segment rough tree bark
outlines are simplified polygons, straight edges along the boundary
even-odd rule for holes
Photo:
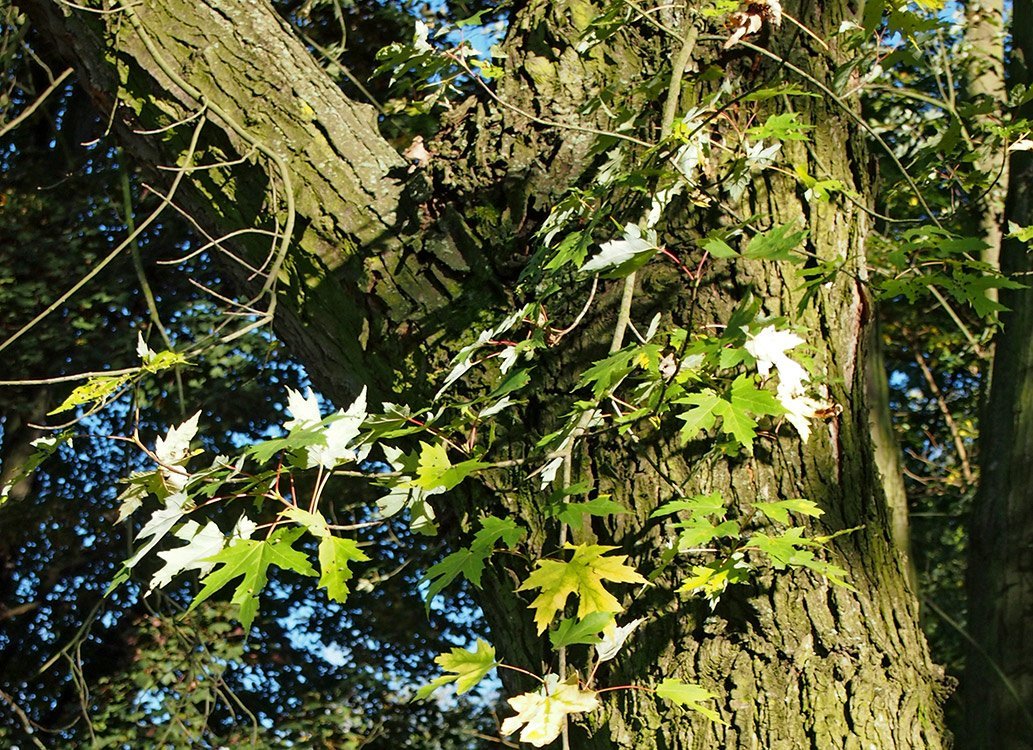
[[[512,108],[487,100],[459,107],[432,148],[438,155],[427,172],[408,176],[403,159],[379,136],[372,110],[344,98],[262,0],[155,0],[101,15],[50,0],[20,0],[42,33],[77,66],[81,82],[112,121],[118,138],[143,165],[206,164],[248,157],[237,165],[191,171],[174,198],[212,235],[286,225],[285,195],[291,193],[296,217],[289,248],[280,257],[265,236],[238,236],[229,247],[249,262],[276,270],[275,326],[329,397],[344,402],[362,381],[379,397],[401,392],[417,398],[430,371],[467,340],[472,323],[488,322],[507,300],[534,230],[554,199],[592,169],[594,136],[582,130],[543,127],[520,112],[586,127],[605,125],[603,107],[586,116],[580,106],[603,86],[656,73],[670,59],[674,42],[661,36],[639,40],[651,58],[624,47],[621,34],[582,57],[575,44],[599,9],[584,0],[517,2],[505,46],[509,56],[499,92]],[[604,748],[935,748],[943,746],[937,677],[918,626],[917,606],[892,541],[892,521],[874,463],[865,390],[865,349],[872,311],[863,286],[866,213],[851,203],[808,204],[792,179],[776,175],[757,182],[742,210],[808,226],[808,251],[821,259],[841,258],[846,271],[820,290],[817,303],[798,320],[796,281],[771,264],[742,261],[710,264],[695,309],[695,321],[719,324],[749,291],[763,299],[765,313],[790,316],[807,327],[833,399],[845,408],[802,444],[796,436],[772,437],[750,458],[716,459],[701,444],[681,448],[669,429],[658,430],[634,444],[598,437],[578,457],[578,473],[634,511],[584,533],[640,554],[663,532],[648,513],[679,492],[721,491],[734,506],[756,499],[810,497],[826,511],[821,529],[864,528],[841,539],[838,549],[856,592],[807,575],[771,576],[726,595],[715,609],[653,590],[651,605],[663,613],[611,668],[609,684],[648,681],[662,674],[704,683],[720,693],[723,725],[671,712],[632,690],[607,698],[605,711],[573,731],[572,746]],[[549,420],[565,407],[578,369],[605,353],[621,288],[615,284],[577,335],[541,362],[534,402],[519,415],[513,438],[554,428]],[[852,119],[827,97],[800,102],[801,119],[813,125],[813,145],[786,147],[811,173],[843,181],[864,203],[870,199],[867,153]],[[495,567],[480,598],[502,657],[537,670],[542,650],[528,611],[512,594],[513,575]],[[640,274],[634,319],[642,323],[661,310],[667,321],[686,326],[690,316],[690,285],[671,267],[649,266]],[[696,53],[700,70],[715,62],[746,86],[796,74],[741,47],[722,53],[721,38],[702,35]],[[808,36],[783,30],[763,43],[819,81],[830,81],[837,60]],[[501,485],[480,500],[509,511],[531,530],[531,553],[557,545],[541,525],[540,497]],[[784,2],[785,10],[824,38],[857,12],[854,2]],[[693,214],[678,227],[685,252],[717,216]],[[246,289],[262,291],[264,277],[236,267],[235,278]],[[702,76],[687,88],[683,111],[714,81]],[[192,116],[190,121],[157,137],[146,132]],[[188,144],[203,121],[195,148]]]
[[[1028,747],[1033,725],[1033,625],[1029,614],[1033,603],[1033,465],[1029,458],[1033,438],[1033,293],[1028,289],[1002,291],[1001,302],[1011,310],[1001,314],[1003,328],[997,338],[989,398],[980,424],[980,483],[970,519],[969,556],[967,577],[969,628],[973,641],[966,658],[964,746],[976,749],[993,747],[1011,750]],[[1033,160],[1028,152],[1015,152],[1010,160],[1006,207],[998,231],[999,236],[1010,221],[1022,226],[1033,224]],[[1012,55],[1008,73],[1012,85],[1033,81],[1033,9],[1028,2],[1013,4]],[[1003,273],[1027,283],[1033,267],[1027,245],[1015,239],[1004,239],[1000,260]],[[1021,115],[1031,116],[1028,104]]]

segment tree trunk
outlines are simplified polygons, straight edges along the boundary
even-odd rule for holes
[[[980,482],[970,521],[967,585],[969,601],[969,631],[973,640],[965,661],[965,747],[1010,750],[1029,747],[1033,729],[1033,626],[1029,613],[1033,600],[1033,462],[1030,458],[1033,429],[1033,291],[1026,289],[1002,291],[1001,302],[1011,310],[1001,314],[1003,328],[997,338],[990,393],[980,432]],[[1006,220],[1024,226],[1033,223],[1033,160],[1028,152],[1016,152],[1011,158]],[[1028,3],[1014,3],[1012,83],[1030,82],[1033,57],[1033,10]],[[1026,283],[1033,268],[1027,246],[1014,238],[1004,241],[1001,263],[1003,273]]]
[[[380,396],[400,391],[416,398],[433,370],[499,310],[509,296],[532,232],[557,195],[582,180],[592,164],[595,138],[582,130],[543,127],[543,119],[596,128],[607,113],[582,114],[584,102],[605,85],[653,74],[672,57],[671,42],[618,36],[584,57],[575,45],[598,9],[580,0],[518,2],[509,27],[507,73],[499,92],[511,106],[472,101],[458,109],[432,150],[440,162],[410,176],[398,154],[378,136],[373,112],[341,95],[266,4],[249,0],[155,0],[115,14],[87,14],[48,0],[20,0],[42,32],[75,61],[82,81],[104,112],[112,112],[119,139],[145,164],[203,164],[249,157],[244,163],[191,172],[175,197],[213,237],[256,226],[270,231],[290,224],[285,195],[294,198],[292,242],[283,255],[263,236],[234,242],[232,248],[252,265],[271,264],[253,279],[237,266],[236,280],[259,293],[274,280],[276,327],[329,397],[346,402],[360,381]],[[864,527],[839,539],[837,549],[855,592],[806,574],[770,574],[725,595],[713,611],[701,600],[678,600],[667,585],[649,589],[629,610],[659,612],[603,677],[606,684],[651,683],[665,676],[700,682],[718,693],[724,725],[672,710],[633,690],[607,694],[604,710],[571,731],[573,748],[938,748],[944,744],[935,672],[918,625],[917,607],[892,540],[892,519],[875,465],[864,384],[871,309],[863,284],[867,215],[850,201],[807,202],[793,178],[767,172],[737,209],[809,228],[808,251],[821,260],[841,259],[843,267],[799,318],[799,281],[776,264],[745,260],[708,262],[697,301],[686,278],[671,266],[649,265],[640,272],[633,316],[642,325],[660,310],[666,322],[689,327],[723,323],[739,299],[751,292],[763,300],[763,313],[787,316],[806,327],[831,399],[845,408],[803,443],[793,434],[764,438],[750,458],[716,457],[701,443],[681,447],[668,425],[640,433],[637,443],[606,436],[590,439],[577,454],[577,474],[633,511],[580,532],[640,556],[665,533],[649,513],[676,494],[721,491],[735,512],[754,499],[810,498],[826,512],[817,532]],[[512,453],[519,454],[521,440],[555,429],[579,372],[607,351],[622,284],[604,282],[602,301],[575,335],[544,357],[535,375],[542,384],[512,429]],[[786,143],[791,159],[826,179],[841,179],[863,204],[870,202],[867,153],[852,118],[827,97],[796,102],[801,120],[814,126],[811,146]],[[503,658],[538,671],[543,649],[510,570],[493,567],[480,600]],[[796,74],[742,47],[721,52],[722,37],[702,35],[695,53],[700,71],[717,63],[744,88]],[[530,559],[557,546],[542,520],[541,499],[516,472],[482,501],[504,508],[530,529]],[[809,38],[785,27],[765,38],[773,51],[821,82],[830,81],[838,61]],[[825,38],[850,16],[851,2],[785,2],[786,11]],[[670,240],[689,258],[699,237],[716,224],[716,213],[686,213]],[[159,139],[140,133],[193,115],[193,119]],[[700,99],[715,79],[701,76],[685,89]],[[203,130],[192,152],[188,141],[203,118]]]

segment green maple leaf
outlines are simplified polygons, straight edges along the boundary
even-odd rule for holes
[[[416,477],[412,482],[413,486],[429,491],[437,489],[451,490],[473,472],[488,465],[480,461],[470,460],[453,465],[448,457],[446,446],[442,443],[421,443],[421,450],[417,466]]]
[[[437,688],[455,681],[457,694],[462,694],[470,690],[486,676],[497,665],[494,648],[482,639],[478,639],[475,652],[457,647],[448,653],[435,657],[435,662],[450,674],[442,675],[418,690],[414,700],[427,699]]]
[[[317,575],[305,554],[290,547],[304,532],[304,528],[280,529],[265,540],[239,539],[208,560],[219,564],[202,581],[203,587],[194,599],[187,611],[193,610],[234,579],[243,576],[230,601],[240,607],[240,620],[246,630],[250,628],[257,611],[259,594],[268,580],[268,569],[270,565],[285,569],[289,569],[306,576]]]
[[[524,535],[524,531],[512,519],[502,519],[492,516],[481,518],[481,530],[477,532],[469,548],[463,548],[452,553],[430,568],[423,579],[430,582],[426,597],[427,608],[437,594],[461,575],[478,587],[486,560],[492,553],[497,543],[502,540],[509,549],[516,545]]]
[[[701,705],[705,701],[713,700],[717,696],[698,685],[686,683],[680,680],[667,678],[656,688],[656,694],[662,698],[700,713],[712,721],[722,724],[726,724],[714,710]]]
[[[798,498],[772,502],[753,502],[754,507],[762,512],[769,518],[778,523],[786,524],[790,522],[789,513],[792,512],[813,517],[820,517],[825,512],[812,501]]]
[[[766,415],[779,416],[785,413],[785,409],[773,393],[767,390],[756,387],[752,376],[741,375],[733,382],[730,393],[730,402],[735,409],[759,415]]]
[[[587,615],[582,619],[573,619],[569,618],[561,620],[556,630],[550,631],[549,636],[554,648],[558,649],[566,646],[579,644],[594,645],[601,642],[602,638],[599,634],[609,625],[614,622],[613,612],[594,612]]]
[[[701,431],[709,430],[716,421],[715,410],[722,400],[712,389],[706,389],[699,393],[689,395],[682,399],[678,399],[675,403],[683,404],[690,404],[694,407],[678,415],[678,418],[685,422],[680,431],[682,442],[690,440]]]
[[[536,610],[535,619],[539,633],[544,632],[557,613],[563,609],[569,596],[574,593],[579,599],[577,618],[583,619],[592,612],[618,613],[624,611],[619,601],[602,586],[603,580],[621,583],[647,583],[646,579],[625,563],[627,556],[623,555],[607,557],[602,556],[616,547],[596,545],[573,545],[567,544],[566,548],[574,550],[570,561],[539,560],[536,568],[527,579],[517,590],[540,589],[540,594],[529,607]]]
[[[349,563],[366,561],[370,558],[360,550],[355,540],[331,536],[321,537],[318,553],[321,575],[317,586],[326,588],[329,600],[344,603],[349,592],[347,584],[353,574],[349,567]]]

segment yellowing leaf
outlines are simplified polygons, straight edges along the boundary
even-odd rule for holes
[[[647,583],[646,579],[625,563],[627,556],[623,555],[607,557],[603,555],[616,547],[594,545],[566,545],[574,551],[571,561],[539,560],[536,568],[518,590],[540,589],[539,595],[530,606],[536,610],[535,619],[539,633],[544,632],[558,612],[562,611],[569,596],[574,593],[579,599],[577,617],[581,619],[593,612],[622,612],[623,608],[617,599],[603,587],[602,581],[609,581],[623,583]]]
[[[507,718],[501,728],[501,735],[511,734],[523,726],[519,739],[536,747],[543,747],[551,743],[559,736],[568,715],[594,710],[600,705],[595,692],[581,690],[574,676],[563,682],[554,673],[545,676],[543,687],[537,691],[516,696],[508,700],[511,707],[519,713],[515,716]]]
[[[456,693],[462,694],[470,690],[497,665],[494,648],[482,639],[478,639],[475,652],[457,647],[448,653],[435,657],[435,662],[447,672],[453,673],[441,676],[419,690],[415,696],[416,700],[427,698],[438,688],[451,682],[456,682]]]
[[[657,688],[656,692],[659,697],[698,712],[714,722],[726,724],[714,710],[701,705],[702,702],[713,700],[716,696],[699,685],[689,684],[676,679],[664,679]]]
[[[318,551],[320,570],[319,586],[327,589],[328,598],[333,601],[344,602],[349,592],[347,585],[353,574],[349,567],[349,563],[355,561],[361,562],[369,559],[367,555],[361,551],[355,540],[331,536],[329,534],[321,538]]]

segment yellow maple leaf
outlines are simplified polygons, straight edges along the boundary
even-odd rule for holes
[[[602,586],[603,581],[622,583],[647,583],[646,579],[625,563],[627,556],[623,555],[604,557],[605,553],[617,548],[611,546],[566,544],[566,548],[574,550],[570,561],[539,560],[536,568],[518,590],[540,589],[540,594],[529,606],[536,610],[535,619],[539,634],[544,632],[557,613],[562,610],[571,594],[577,595],[579,601],[577,616],[580,619],[594,612],[622,612],[623,608],[617,599]]]

